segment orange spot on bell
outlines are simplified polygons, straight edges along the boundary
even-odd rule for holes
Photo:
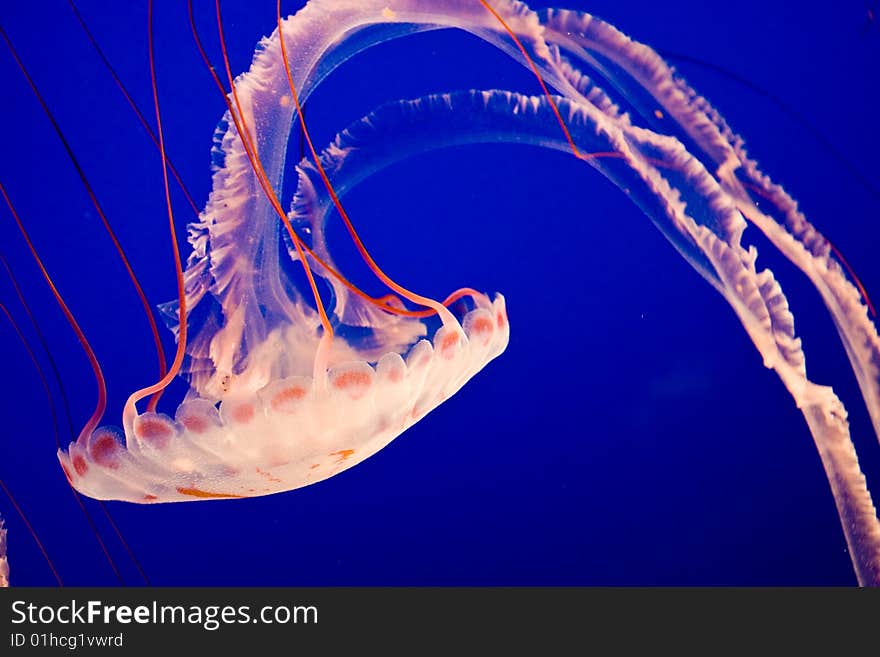
[[[186,429],[193,433],[200,434],[204,432],[208,429],[209,425],[208,421],[203,417],[194,415],[184,418],[181,422]]]
[[[258,467],[255,470],[257,474],[258,474],[267,479],[268,481],[280,484],[281,480],[270,473]]]
[[[447,358],[451,358],[454,354],[454,347],[459,343],[459,338],[458,334],[454,332],[444,336],[440,348],[441,353]]]
[[[283,389],[274,396],[271,403],[274,409],[277,410],[281,407],[292,402],[297,401],[305,397],[306,393],[305,387],[297,386]]]
[[[250,422],[255,417],[255,410],[253,404],[243,404],[234,408],[231,415],[234,421],[243,424]]]
[[[205,491],[200,489],[194,488],[178,487],[177,490],[180,494],[193,497],[208,499],[238,498],[242,497],[239,495]]]
[[[351,456],[356,451],[353,449],[343,449],[345,450],[340,450],[330,453],[330,456],[338,456],[339,458],[336,463],[341,463]]]
[[[310,466],[309,465],[310,469],[314,469],[320,467],[320,465],[319,463],[315,463]]]
[[[494,328],[493,320],[489,317],[481,316],[474,320],[471,326],[474,335],[480,337],[480,340],[485,347],[491,339]]]
[[[360,371],[348,371],[340,374],[335,377],[333,383],[334,386],[340,389],[344,389],[357,386],[366,386],[370,384],[371,378],[368,373]]]
[[[490,331],[494,328],[490,319],[485,317],[478,317],[473,323],[473,329],[476,331],[481,333]]]

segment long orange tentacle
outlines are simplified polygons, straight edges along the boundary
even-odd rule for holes
[[[438,313],[433,307],[420,311],[410,310],[387,303],[387,297],[378,299],[368,295],[349,281],[339,272],[310,249],[295,232],[272,189],[267,183],[265,175],[260,166],[260,161],[256,160],[252,164],[261,186],[284,224],[293,241],[305,251],[332,276],[357,296],[386,312],[398,315],[419,318],[425,318]],[[196,45],[205,64],[216,85],[223,96],[229,111],[240,132],[237,113],[203,47],[195,26],[191,0],[188,1],[191,28]],[[338,210],[345,213],[327,177],[309,136],[308,140],[312,154],[321,170],[325,184],[329,185]],[[448,296],[443,302],[443,306],[447,306],[464,296],[480,294],[470,288],[462,288]],[[581,157],[586,160],[604,158],[622,158],[622,154],[614,152],[595,152]],[[289,85],[294,93],[284,44],[281,38],[282,53]],[[297,96],[297,105],[303,137],[307,136],[304,126],[302,107]],[[252,148],[248,133],[245,145],[246,152],[251,158]],[[227,75],[231,77],[227,57]],[[283,36],[283,32],[279,32],[279,36]],[[233,96],[237,97],[233,88]]]
[[[66,0],[89,41],[136,116],[158,150],[159,146],[158,138],[140,109],[98,43],[78,9],[73,0]],[[199,209],[178,171],[169,157],[167,161],[170,171],[176,182],[196,216],[199,216]]]
[[[826,237],[824,239],[837,259],[843,266],[849,275],[856,287],[859,293],[865,302],[872,317],[877,317],[876,309],[865,287],[850,264],[843,255],[841,251]],[[749,183],[741,183],[747,188],[766,199],[772,200],[772,195],[762,188],[755,184]]]
[[[35,334],[48,361],[61,396],[71,442],[75,440],[77,435],[73,423],[72,416],[65,388],[63,384],[57,364],[49,348],[48,343],[27,302],[18,281],[5,257],[0,252],[0,261],[6,271],[15,292],[28,317]],[[61,449],[60,437],[56,432],[56,449]]]
[[[123,413],[124,426],[128,428],[137,414],[136,403],[147,396],[164,390],[172,381],[179,371],[184,358],[187,341],[187,306],[183,266],[177,239],[168,175],[168,165],[166,157],[156,74],[153,31],[153,0],[148,1],[148,35],[151,81],[161,160],[170,239],[174,259],[178,298],[178,311],[179,327],[177,347],[175,357],[169,370],[157,383],[134,392],[127,401]]]
[[[296,108],[301,128],[314,162],[317,168],[330,196],[362,258],[374,274],[388,287],[414,303],[431,308],[443,319],[444,324],[457,325],[457,322],[445,306],[433,299],[415,293],[400,285],[388,276],[378,265],[368,251],[352,223],[328,177],[306,126],[304,115],[297,91],[294,84],[283,36],[283,23],[281,13],[281,0],[277,0],[277,22],[282,58],[288,83]]]
[[[377,299],[367,294],[349,281],[344,276],[307,246],[296,233],[282,209],[272,189],[260,174],[259,166],[252,163],[262,188],[285,227],[294,243],[298,242],[302,249],[316,262],[348,289],[355,294],[369,303],[389,313],[415,317],[426,317],[435,314],[435,310],[421,311],[412,311],[387,304],[384,299]],[[197,48],[207,68],[223,98],[234,121],[238,120],[237,114],[223,84],[220,80],[203,47],[195,24],[191,0],[188,2],[191,29]],[[245,144],[246,152],[250,152],[250,142]],[[454,293],[456,299],[465,295]]]
[[[87,194],[116,250],[129,278],[134,286],[148,321],[159,364],[160,376],[164,375],[166,368],[164,349],[159,335],[157,323],[150,304],[125,252],[100,203],[73,150],[35,83],[6,33],[0,25],[0,33],[14,59],[60,140],[68,157],[75,169]],[[158,403],[158,393],[150,402],[153,407]]]
[[[495,9],[485,0],[478,1],[498,20],[524,57],[542,89],[545,96],[553,111],[574,155],[580,159],[587,161],[599,157],[622,157],[617,153],[583,153],[577,148],[563,119],[543,79],[537,66],[515,33]],[[877,316],[876,310],[870,298],[866,289],[850,265],[839,250],[826,238],[830,248],[849,274],[873,317]],[[766,193],[755,185],[745,184],[751,189],[766,197]],[[670,166],[661,162],[661,166],[668,168]],[[656,161],[648,159],[655,165]]]
[[[5,186],[0,181],[0,193],[11,213],[15,222],[44,278],[63,313],[68,322],[74,331],[87,356],[95,378],[98,390],[98,397],[95,409],[79,435],[78,440],[86,440],[98,425],[105,411],[107,398],[106,391],[106,385],[103,373],[95,353],[70,309],[64,300],[48,272],[6,190]]]
[[[583,154],[577,147],[572,138],[568,128],[537,66],[516,34],[497,11],[485,0],[478,1],[496,18],[513,41],[525,59],[537,80],[545,97],[550,105],[554,114],[575,157],[584,160],[594,159],[593,154]]]
[[[301,240],[296,235],[273,190],[263,167],[255,146],[249,127],[246,123],[233,77],[227,51],[223,27],[220,5],[220,0],[216,0],[215,4],[218,32],[224,65],[237,112],[231,111],[236,128],[244,146],[249,160],[268,199],[290,233],[299,257],[302,263],[318,309],[325,339],[332,339],[333,329],[325,310],[312,272],[303,252],[303,246]]]
[[[227,103],[238,133],[250,164],[264,193],[290,233],[299,258],[301,262],[311,290],[323,331],[316,350],[313,366],[314,379],[318,385],[324,385],[324,378],[334,334],[334,330],[327,314],[312,271],[304,254],[302,242],[295,234],[266,175],[252,138],[249,127],[246,122],[232,74],[226,46],[219,0],[215,1],[215,9],[218,31],[225,69],[236,108],[235,110]]]

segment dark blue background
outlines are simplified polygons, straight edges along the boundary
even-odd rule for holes
[[[512,146],[454,148],[391,167],[351,194],[346,205],[385,270],[414,290],[440,296],[463,285],[506,294],[512,331],[509,349],[451,399],[369,461],[329,480],[291,493],[249,500],[151,506],[108,505],[154,584],[851,584],[855,581],[831,495],[805,423],[775,374],[767,370],[730,309],[609,182],[565,155]],[[734,77],[684,61],[679,70],[720,109],[767,171],[798,199],[809,218],[844,252],[869,289],[880,295],[878,199],[858,178],[880,187],[878,112],[880,33],[864,2],[794,3],[784,0],[747,0],[724,5],[688,0],[569,3],[590,11],[657,49],[700,59],[762,88],[799,114],[800,120]],[[125,397],[155,377],[155,357],[136,297],[64,153],[7,52],[1,48],[3,145],[0,172],[36,243],[106,367],[111,403],[106,422],[116,423]],[[154,303],[175,296],[158,155],[85,39],[65,2],[3,3],[0,19],[57,115]],[[2,326],[1,474],[23,505],[67,584],[113,583],[114,579],[57,466],[46,399],[33,368],[8,326]],[[531,74],[472,36],[446,31],[385,44],[344,65],[312,99],[306,113],[318,144],[384,100],[476,86],[538,91]],[[194,50],[182,2],[159,2],[156,25],[160,86],[169,152],[201,205],[209,192],[209,139],[224,106]],[[750,230],[764,264],[772,267],[790,297],[812,380],[833,385],[847,406],[869,484],[880,478],[880,454],[841,346],[814,289]],[[3,210],[0,214],[0,240],[50,340],[79,426],[91,412],[96,392],[87,363]],[[80,9],[142,109],[151,109],[144,3],[79,1]],[[245,70],[257,39],[274,28],[274,2],[226,2],[224,12],[233,70]],[[0,500],[8,525],[13,584],[50,584],[54,581],[20,519]],[[211,3],[198,1],[199,23],[219,64]],[[98,522],[129,582],[139,580],[101,518]],[[0,297],[28,327],[6,281],[0,281]],[[178,225],[191,216],[178,202]]]

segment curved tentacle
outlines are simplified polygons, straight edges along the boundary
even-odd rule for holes
[[[880,583],[880,524],[849,434],[846,409],[830,388],[809,381],[801,341],[797,336],[787,298],[771,270],[756,268],[757,250],[741,245],[744,224],[737,199],[725,190],[724,182],[715,176],[675,138],[664,137],[609,116],[591,104],[577,103],[561,97],[554,99],[579,150],[603,154],[587,161],[611,180],[648,215],[670,242],[731,305],[769,368],[777,372],[805,416],[829,479],[860,583]],[[549,102],[544,98],[527,97],[504,91],[469,91],[389,103],[342,132],[322,154],[322,162],[338,194],[342,195],[381,169],[423,151],[470,143],[507,142],[535,145],[570,153],[568,142],[556,128]],[[299,167],[300,181],[290,214],[291,223],[309,232],[323,258],[331,257],[323,245],[324,224],[332,206],[312,164],[304,160]],[[337,285],[338,304],[361,315],[376,312],[356,297],[346,301],[346,289]]]

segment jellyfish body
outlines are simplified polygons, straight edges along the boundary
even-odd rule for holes
[[[119,499],[137,502],[177,501],[254,496],[286,491],[320,481],[356,464],[376,452],[450,396],[506,346],[509,330],[502,296],[465,314],[462,331],[437,330],[432,341],[418,340],[404,357],[394,351],[385,353],[374,363],[364,360],[341,362],[330,368],[320,386],[310,377],[297,375],[272,380],[251,394],[225,397],[218,406],[204,398],[193,398],[179,405],[175,418],[151,412],[138,415],[124,440],[112,429],[102,428],[93,433],[87,445],[74,444],[61,456],[63,468],[79,491],[100,499]]]
[[[287,490],[323,479],[368,457],[449,396],[505,348],[509,332],[503,298],[475,294],[457,309],[456,325],[394,314],[366,303],[310,259],[333,293],[331,312],[336,331],[325,372],[313,370],[321,334],[318,314],[289,273],[299,259],[260,186],[232,118],[253,127],[258,154],[274,190],[282,190],[288,138],[295,116],[281,45],[283,40],[293,83],[303,101],[338,64],[371,45],[421,30],[455,27],[475,34],[536,71],[558,96],[526,97],[503,91],[464,92],[387,105],[341,134],[321,158],[334,188],[341,194],[387,164],[426,149],[479,141],[515,141],[568,151],[605,174],[642,209],[678,251],[729,303],[768,367],[778,374],[807,421],[828,475],[859,579],[864,583],[880,582],[880,525],[851,441],[844,407],[831,389],[808,380],[803,350],[786,297],[771,271],[757,266],[757,249],[743,242],[747,226],[755,227],[814,284],[835,322],[878,436],[880,432],[880,340],[857,288],[847,278],[826,240],[806,219],[786,192],[764,175],[719,113],[673,72],[654,51],[588,14],[555,10],[536,13],[514,1],[314,0],[258,45],[250,70],[236,81],[242,115],[223,117],[215,136],[213,190],[199,222],[192,225],[186,282],[189,394],[173,418],[147,413],[124,422],[125,439],[104,428],[58,455],[75,488],[91,496],[145,502],[257,495]],[[320,259],[332,264],[322,228],[332,204],[325,184],[306,161],[299,167],[299,186],[288,219]],[[178,305],[163,307],[173,330]]]

